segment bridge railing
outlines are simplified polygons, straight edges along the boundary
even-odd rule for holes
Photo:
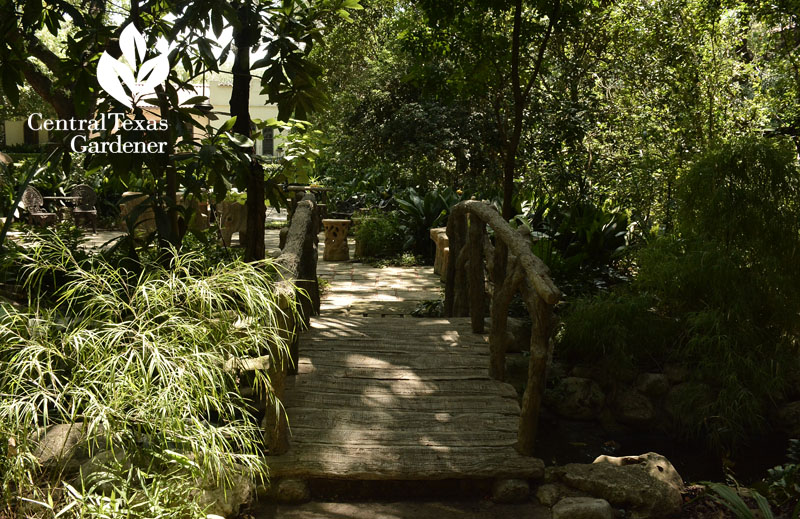
[[[517,449],[522,455],[532,455],[540,407],[545,386],[546,367],[551,347],[550,339],[553,326],[553,307],[560,299],[561,293],[550,278],[547,266],[532,253],[530,240],[511,227],[494,208],[485,202],[472,200],[459,203],[452,208],[447,227],[450,251],[447,272],[444,308],[445,316],[471,316],[472,332],[483,333],[487,306],[486,275],[493,284],[490,302],[491,325],[489,334],[490,362],[489,368],[490,376],[498,380],[504,380],[508,310],[515,293],[520,293],[531,318],[532,324],[527,384],[522,400]],[[494,231],[494,246],[487,232],[487,225]]]
[[[281,253],[276,260],[284,277],[277,285],[276,290],[281,301],[280,305],[284,313],[281,327],[289,346],[290,362],[270,362],[268,372],[273,394],[279,401],[283,399],[286,375],[297,373],[299,354],[299,332],[308,327],[311,315],[319,315],[320,297],[316,271],[317,259],[318,233],[320,229],[320,220],[315,198],[312,194],[307,194],[296,206]],[[289,449],[289,432],[288,423],[283,409],[279,409],[274,412],[267,411],[264,420],[264,427],[267,447],[272,455],[282,454]]]

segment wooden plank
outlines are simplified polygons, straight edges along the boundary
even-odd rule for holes
[[[296,425],[326,428],[356,426],[370,429],[391,428],[402,428],[408,430],[438,427],[442,430],[456,428],[464,430],[471,428],[491,428],[495,430],[506,430],[508,422],[504,418],[511,417],[518,418],[518,412],[451,412],[445,411],[423,413],[403,410],[385,411],[374,409],[324,409],[307,407],[288,409],[290,428]],[[514,428],[518,422],[514,421]]]
[[[518,394],[511,385],[493,380],[459,380],[437,381],[399,380],[389,381],[362,379],[344,379],[319,375],[312,377],[286,377],[286,391],[290,392],[298,390],[303,391],[320,391],[330,393],[345,393],[369,395],[374,394],[392,394],[397,396],[438,394],[438,393],[466,395],[470,394],[493,395],[516,398]]]
[[[272,477],[319,477],[370,480],[460,479],[475,478],[542,478],[544,470],[543,462],[535,458],[518,456],[511,447],[455,447],[401,446],[389,448],[366,448],[348,447],[331,449],[330,445],[318,444],[306,444],[281,456],[267,458],[267,463]]]
[[[395,367],[404,368],[417,368],[428,369],[439,368],[443,369],[458,368],[467,368],[488,369],[488,355],[483,358],[467,354],[463,355],[459,354],[431,352],[425,355],[392,354],[388,353],[377,354],[368,352],[362,353],[312,352],[307,356],[301,356],[299,362],[312,364],[316,366],[323,366],[383,369]]]
[[[294,446],[301,446],[307,443],[312,443],[355,446],[362,445],[367,446],[386,445],[399,446],[428,445],[493,446],[514,445],[516,441],[516,420],[513,425],[503,430],[476,430],[466,431],[462,429],[428,430],[420,430],[410,431],[402,429],[365,429],[351,426],[321,429],[312,427],[302,427],[295,425],[292,429],[292,441]]]
[[[430,339],[420,340],[412,342],[408,341],[392,341],[378,342],[370,338],[360,338],[356,340],[351,340],[342,338],[332,339],[323,339],[317,338],[313,340],[303,340],[302,353],[307,354],[325,351],[348,351],[361,352],[368,351],[378,353],[396,353],[417,354],[431,352],[439,352],[453,354],[471,354],[485,356],[489,354],[488,343],[474,344],[469,344],[454,342],[444,342],[440,340]]]
[[[298,366],[298,375],[309,375],[316,372],[329,376],[363,379],[388,380],[418,380],[422,381],[441,380],[489,380],[488,373],[488,366],[479,368],[475,367],[452,368],[448,369],[442,368],[388,368],[384,369],[328,366],[315,367],[313,363],[305,362],[301,359]]]
[[[516,398],[506,398],[493,395],[487,396],[461,396],[449,395],[399,398],[392,395],[352,395],[294,391],[286,395],[283,402],[286,407],[357,409],[406,410],[422,412],[435,411],[459,412],[463,411],[488,410],[498,413],[520,413],[519,403]]]

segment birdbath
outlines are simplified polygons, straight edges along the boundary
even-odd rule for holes
[[[351,222],[349,219],[323,219],[322,222],[325,232],[325,248],[323,258],[326,261],[346,261],[350,259],[347,238],[348,232]]]

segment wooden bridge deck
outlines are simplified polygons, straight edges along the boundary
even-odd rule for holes
[[[488,378],[488,337],[471,333],[468,318],[429,319],[386,317],[323,317],[312,319],[312,328],[301,336],[299,374],[288,378],[284,400],[292,433],[290,450],[284,455],[268,457],[271,476],[310,479],[401,480],[491,478],[537,478],[543,475],[543,464],[539,459],[520,456],[515,449],[520,410],[515,390],[511,386]]]

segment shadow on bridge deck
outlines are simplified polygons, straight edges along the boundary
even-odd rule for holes
[[[517,393],[511,386],[488,377],[488,337],[471,332],[468,318],[409,318],[411,304],[440,297],[440,282],[431,267],[382,269],[351,263],[319,263],[320,277],[329,276],[330,289],[322,301],[322,316],[312,319],[311,329],[301,335],[298,374],[288,378],[284,400],[292,433],[289,453],[267,458],[272,477],[282,478],[360,480],[425,480],[518,478],[527,479],[543,477],[543,463],[539,459],[519,455],[515,449],[520,410]],[[407,316],[400,318],[380,318],[384,315]]]

